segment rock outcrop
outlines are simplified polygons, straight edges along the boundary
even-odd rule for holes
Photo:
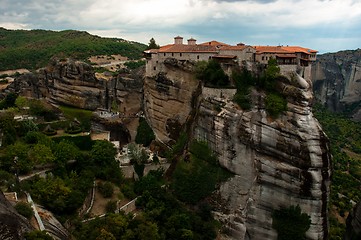
[[[346,112],[354,116],[355,119],[361,120],[361,93],[361,49],[355,50],[342,51],[335,53],[330,53],[319,55],[317,56],[317,60],[312,67],[312,71],[313,87],[316,99],[323,104],[329,109],[336,112]]]
[[[310,105],[312,98],[312,83],[295,73],[291,73],[280,82],[277,89],[287,96],[289,110],[276,119],[272,119],[266,112],[264,108],[265,93],[253,90],[251,95],[254,107],[248,111],[243,111],[231,101],[233,90],[225,89],[202,89],[203,94],[198,90],[199,84],[188,67],[184,67],[184,63],[169,60],[170,63],[165,63],[164,71],[154,77],[149,77],[145,80],[144,95],[146,115],[156,133],[157,138],[162,141],[173,139],[171,133],[167,127],[169,122],[175,122],[174,119],[178,120],[179,126],[186,124],[188,119],[194,121],[193,137],[207,142],[218,156],[221,165],[236,175],[222,185],[217,193],[215,215],[223,224],[222,239],[277,239],[277,233],[272,227],[272,211],[281,207],[287,207],[291,205],[299,205],[303,211],[311,217],[311,226],[307,233],[308,239],[327,239],[328,233],[327,208],[329,190],[330,164],[330,156],[328,150],[328,141],[318,122],[313,116]]]
[[[360,239],[361,237],[361,203],[358,203],[350,214],[347,219],[347,228],[344,240],[351,240]]]
[[[140,110],[140,105],[142,97],[143,71],[133,71],[129,73],[118,74],[116,77],[101,78],[97,78],[91,66],[83,62],[69,59],[63,60],[52,59],[47,67],[40,69],[35,73],[29,73],[22,75],[15,80],[5,91],[9,92],[14,91],[23,96],[35,98],[44,98],[56,104],[63,105],[67,105],[85,109],[93,110],[100,108],[110,109],[114,101],[117,103],[119,110],[136,112]]]
[[[14,208],[7,200],[2,192],[0,190],[0,239],[15,240],[20,240],[24,239],[24,234],[34,230],[27,219],[22,216],[18,214]]]
[[[189,61],[179,62],[175,59],[169,58],[164,63],[164,71],[159,73],[154,77],[146,77],[144,83],[144,107],[146,116],[158,140],[163,142],[167,142],[171,140],[176,140],[180,131],[189,120],[195,107],[198,96],[200,92],[200,82],[196,79],[192,70],[194,65]]]
[[[294,205],[299,205],[303,211],[311,217],[311,226],[306,234],[309,239],[327,239],[328,228],[327,207],[329,190],[330,164],[330,156],[328,150],[328,141],[318,122],[313,116],[309,103],[312,97],[311,84],[297,75],[296,78],[300,81],[289,81],[285,78],[279,87],[288,98],[288,111],[275,120],[269,117],[264,109],[264,94],[256,91],[252,92],[252,98],[255,105],[250,111],[244,111],[225,99],[215,99],[203,100],[199,111],[199,115],[195,133],[196,138],[207,141],[218,156],[221,165],[236,175],[220,187],[216,203],[219,203],[215,212],[216,217],[223,223],[225,233],[222,239],[277,239],[277,233],[272,227],[272,214],[273,210]],[[223,106],[219,112],[214,110],[216,105]]]

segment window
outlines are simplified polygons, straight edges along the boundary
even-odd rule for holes
[[[262,60],[264,60],[264,56],[262,56]]]
[[[153,69],[156,70],[156,67],[154,65]]]
[[[199,59],[199,55],[197,55],[197,59]]]
[[[182,53],[180,53],[180,57],[182,57]]]
[[[174,56],[174,53],[172,53],[172,56]]]
[[[166,56],[166,53],[164,53],[164,56]]]

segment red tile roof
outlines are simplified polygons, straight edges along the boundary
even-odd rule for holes
[[[212,41],[199,44],[200,45],[205,45],[218,47],[217,46],[219,47],[222,46],[231,46],[225,43],[220,42],[213,40]]]
[[[257,53],[298,53],[300,53],[299,52],[307,54],[315,53],[319,52],[318,51],[310,49],[297,46],[254,46],[255,49],[256,47]]]

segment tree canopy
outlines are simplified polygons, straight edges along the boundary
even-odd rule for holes
[[[159,49],[160,47],[156,42],[154,38],[152,37],[149,42],[147,49],[147,50],[150,49]]]

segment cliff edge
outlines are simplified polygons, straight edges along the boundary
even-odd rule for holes
[[[272,212],[277,208],[297,205],[311,217],[311,226],[306,235],[308,239],[328,239],[327,205],[329,192],[330,170],[330,155],[328,151],[328,140],[312,113],[310,103],[312,99],[312,83],[294,72],[283,71],[284,76],[277,86],[277,90],[287,97],[288,109],[275,120],[265,112],[265,93],[253,89],[251,95],[253,107],[245,112],[231,100],[235,92],[231,89],[215,89],[201,87],[191,70],[190,63],[178,62],[174,59],[165,61],[165,70],[153,77],[146,77],[144,88],[145,113],[159,140],[163,141],[174,140],[168,123],[177,122],[178,131],[190,121],[194,121],[193,138],[206,141],[217,155],[221,166],[236,174],[230,180],[220,186],[215,197],[215,216],[223,224],[221,239],[277,239],[277,233],[272,227]]]

